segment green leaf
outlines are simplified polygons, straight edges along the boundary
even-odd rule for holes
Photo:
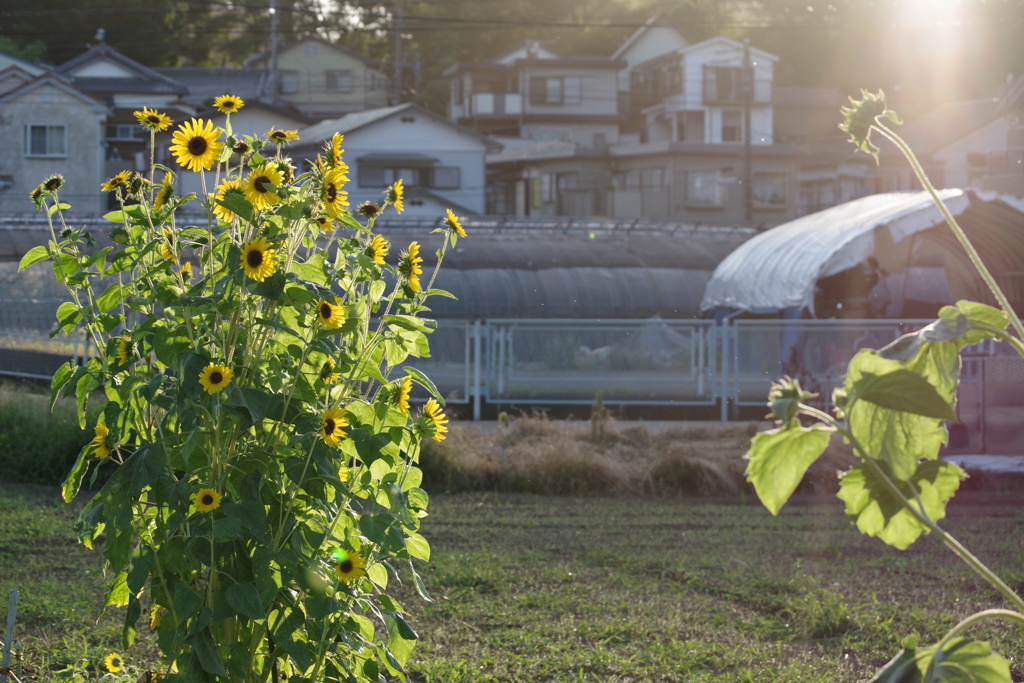
[[[233,384],[228,387],[228,395],[231,402],[246,409],[252,425],[264,419],[275,402],[275,396],[259,389],[240,387]]]
[[[198,613],[203,604],[203,598],[201,594],[191,590],[182,582],[175,583],[173,600],[175,609],[179,619],[183,622]]]
[[[1009,661],[991,650],[987,642],[964,638],[952,638],[940,651],[937,645],[921,649],[908,648],[903,650],[871,679],[868,683],[1011,683]]]
[[[406,544],[410,555],[421,559],[428,562],[430,558],[430,546],[426,539],[418,533],[415,533],[406,538]]]
[[[131,594],[127,584],[127,571],[119,571],[109,585],[107,594],[105,598],[104,606],[122,607],[127,605]]]
[[[80,428],[85,430],[86,424],[86,409],[89,395],[100,386],[101,382],[99,376],[101,365],[98,358],[91,358],[86,365],[86,372],[78,379],[76,387],[76,396],[78,413]]]
[[[176,368],[181,356],[191,349],[191,345],[186,328],[182,326],[168,327],[161,325],[155,327],[152,342],[154,352],[158,360],[167,367]]]
[[[135,641],[136,633],[137,635],[136,625],[141,615],[142,609],[141,603],[135,595],[129,594],[129,600],[128,607],[126,611],[124,624],[122,634],[122,644],[125,650],[130,648]]]
[[[329,286],[330,280],[325,271],[323,258],[318,254],[314,254],[303,263],[293,263],[289,272],[295,273],[300,279],[309,281],[324,286]]]
[[[946,342],[955,340],[964,336],[968,329],[968,318],[954,306],[943,306],[940,310],[938,319],[920,330],[920,334],[923,340],[930,342]]]
[[[132,504],[144,488],[153,483],[166,468],[166,456],[163,446],[157,442],[143,445],[136,451],[119,467],[113,473],[98,495],[104,503],[106,525],[112,529],[120,529],[125,527],[131,522]]]
[[[310,653],[308,647],[304,617],[298,608],[293,609],[283,608],[271,612],[268,621],[269,630],[273,637],[275,642],[304,669],[308,667],[310,662]]]
[[[76,372],[76,365],[71,361],[60,366],[55,373],[51,381],[51,397],[49,407],[52,413],[56,401],[62,392],[61,391],[68,383]]]
[[[957,421],[956,415],[952,408],[938,392],[935,387],[920,375],[908,369],[899,368],[881,375],[865,372],[851,387],[859,399],[873,403],[884,408],[929,417],[953,421]]]
[[[388,649],[398,662],[404,667],[412,653],[418,636],[399,614],[391,611],[384,611],[384,618],[388,633]]]
[[[144,544],[140,544],[131,555],[127,580],[127,584],[132,593],[138,594],[144,587],[154,563],[154,554],[152,548]],[[133,533],[133,529],[129,528],[129,541],[132,540]]]
[[[425,321],[415,316],[407,315],[383,315],[380,319],[385,322],[410,330],[424,332],[432,332],[437,323],[434,323],[434,327],[429,326]]]
[[[227,601],[236,614],[243,616],[253,621],[262,621],[265,617],[265,610],[257,589],[254,584],[246,582],[236,582],[227,589],[226,593]]]
[[[19,264],[18,271],[19,272],[36,263],[46,260],[50,258],[49,252],[47,246],[36,246],[29,250],[22,258]]]
[[[435,288],[433,289],[427,290],[424,294],[425,297],[436,296],[441,296],[457,300],[457,297],[451,293],[445,290]]]
[[[865,450],[868,456],[886,464],[897,479],[906,480],[912,476],[920,459],[935,460],[942,445],[946,442],[947,432],[941,420],[933,418],[887,409],[865,401],[857,401],[849,411],[848,420],[852,434]]]
[[[112,308],[122,301],[121,283],[115,282],[107,287],[101,295],[96,300],[96,304],[99,312],[104,313]]]
[[[837,496],[846,503],[846,513],[862,533],[878,537],[885,542],[902,550],[906,548],[927,530],[889,489],[868,464],[864,463],[844,473]],[[919,465],[908,481],[892,480],[909,502],[915,503],[915,490],[923,505],[925,514],[935,523],[945,516],[945,505],[953,495],[966,475],[957,465],[943,461],[928,461]],[[879,467],[892,479],[886,463],[878,463]]]
[[[68,474],[62,485],[62,497],[67,504],[75,497],[80,489],[82,479],[87,471],[89,462],[94,455],[91,441],[82,448],[72,469]]]
[[[956,303],[956,308],[966,316],[970,327],[963,340],[967,344],[973,344],[985,338],[996,336],[988,331],[976,329],[976,325],[983,325],[1004,331],[1009,323],[1009,316],[999,309],[976,302],[962,300]]]
[[[959,345],[955,342],[923,342],[916,355],[905,363],[906,367],[921,376],[934,386],[943,400],[951,406],[955,406],[961,368],[961,361],[959,353]]]
[[[253,211],[253,206],[242,194],[236,193],[227,193],[223,199],[215,199],[216,203],[220,206],[226,208],[239,216],[248,222],[252,223]]]
[[[227,674],[224,663],[209,626],[208,626],[193,636],[191,643],[193,651],[198,656],[200,664],[206,672],[226,678]]]
[[[749,460],[745,473],[747,480],[753,484],[762,502],[772,514],[776,515],[795,490],[808,468],[821,454],[827,446],[830,438],[830,432],[820,428],[805,428],[801,426],[789,426],[783,428],[760,433],[753,437],[750,450],[747,456]]]
[[[82,317],[78,306],[72,302],[64,302],[58,308],[56,314],[59,329],[69,332]],[[51,338],[57,334],[57,329],[50,334]]]
[[[369,229],[349,214],[346,212],[338,215],[338,220],[343,224],[356,230],[368,233],[372,232]]]
[[[405,374],[411,377],[428,391],[442,406],[445,405],[444,399],[440,394],[435,384],[422,372],[414,367],[404,366],[402,369]]]

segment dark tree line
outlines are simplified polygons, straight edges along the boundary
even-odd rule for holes
[[[862,87],[897,90],[913,111],[954,99],[986,96],[1011,73],[1020,75],[1024,68],[1024,1],[996,0],[960,3],[954,15],[925,0],[392,0],[277,0],[282,42],[313,33],[337,41],[375,60],[393,60],[395,12],[401,8],[403,48],[407,55],[419,53],[421,75],[419,92],[412,92],[412,59],[407,59],[406,95],[436,107],[443,107],[446,86],[439,74],[453,62],[485,60],[534,39],[563,54],[611,54],[641,23],[656,12],[672,23],[693,43],[717,35],[750,39],[752,44],[780,56],[775,81],[780,85],[834,87],[853,95]],[[105,28],[106,41],[134,59],[149,65],[240,66],[251,53],[267,49],[270,31],[269,0],[32,0],[5,0],[0,11],[0,50],[59,65],[92,44],[97,28]]]

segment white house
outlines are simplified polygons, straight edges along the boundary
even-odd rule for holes
[[[335,133],[344,135],[344,159],[350,168],[349,199],[353,209],[364,201],[380,202],[387,187],[400,178],[406,190],[406,209],[403,217],[442,217],[445,209],[450,208],[463,215],[484,213],[484,157],[487,152],[500,150],[500,145],[484,135],[411,103],[354,113],[315,124],[299,131],[301,141],[287,151],[293,159],[313,160]]]

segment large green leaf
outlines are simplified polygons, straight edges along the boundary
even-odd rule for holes
[[[866,462],[847,471],[841,481],[838,497],[846,503],[846,512],[860,531],[870,536],[876,536],[885,542],[900,549],[905,549],[927,530],[890,490]],[[955,464],[943,461],[930,461],[919,464],[909,481],[892,480],[900,491],[911,503],[916,503],[914,494],[916,490],[927,516],[935,523],[945,516],[945,505],[967,475]],[[877,464],[888,475],[888,467],[883,463]]]
[[[937,457],[939,449],[946,441],[947,433],[942,421],[937,419],[889,409],[864,401],[857,401],[849,411],[848,420],[852,434],[864,448],[868,456],[887,464],[895,477],[904,481],[911,477],[921,459],[933,460]]]
[[[259,621],[265,618],[263,603],[254,584],[246,582],[236,582],[230,586],[226,592],[227,601],[235,613],[254,621]]]
[[[852,388],[858,398],[875,404],[884,408],[940,419],[956,421],[956,415],[951,406],[925,378],[909,369],[899,368],[882,374],[863,373],[857,381],[853,383]]]
[[[795,425],[754,435],[748,455],[749,461],[745,473],[747,478],[754,486],[762,502],[773,515],[777,515],[782,506],[792,495],[808,468],[821,454],[828,445],[830,432],[820,428],[806,428]]]
[[[113,474],[101,490],[99,495],[104,503],[106,525],[111,529],[123,529],[130,523],[133,503],[144,488],[152,484],[164,470],[166,465],[166,455],[162,444],[144,444],[123,463]]]
[[[46,260],[50,257],[48,249],[46,246],[36,246],[29,250],[22,258],[19,264],[18,271],[19,272],[36,263]]]
[[[99,359],[94,357],[85,364],[86,372],[77,379],[76,390],[76,398],[79,422],[81,430],[86,428],[86,411],[88,399],[90,394],[101,385],[101,379],[100,375],[101,363]]]
[[[951,406],[955,406],[961,368],[961,362],[958,343],[952,342],[926,342],[922,343],[917,354],[905,363],[907,368],[925,379],[935,388],[942,399]]]
[[[964,638],[953,638],[939,651],[937,645],[921,649],[909,648],[903,650],[871,679],[868,683],[1011,683],[1009,662],[991,649],[987,642]]]
[[[963,340],[964,344],[973,344],[985,338],[996,336],[991,332],[978,329],[974,326],[982,325],[1004,331],[1009,323],[1008,315],[999,309],[973,301],[962,300],[957,302],[956,308],[966,316],[970,327]]]
[[[70,502],[79,492],[82,480],[88,469],[89,462],[93,455],[93,444],[90,442],[82,448],[74,465],[62,484],[62,496],[65,502]]]
[[[116,282],[107,287],[104,291],[96,300],[96,305],[100,313],[108,311],[122,301],[122,288],[120,283]]]
[[[388,633],[388,649],[400,665],[404,667],[412,653],[418,636],[399,613],[391,611],[384,611],[384,618]]]
[[[325,272],[323,258],[318,254],[314,254],[303,263],[293,263],[290,270],[300,278],[324,286],[329,286],[331,280]]]

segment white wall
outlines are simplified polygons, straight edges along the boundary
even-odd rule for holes
[[[933,154],[934,159],[944,163],[944,171],[943,186],[950,188],[962,188],[972,184],[972,173],[967,161],[967,154],[974,153],[1006,152],[1008,145],[1008,134],[1012,123],[1007,116],[992,122]],[[986,169],[974,169],[973,175],[985,175]]]
[[[630,92],[630,70],[639,64],[685,47],[689,44],[679,31],[672,27],[654,26],[644,30],[643,34],[628,48],[617,56],[627,62],[629,66],[618,73],[618,91],[623,92]]]
[[[523,106],[528,114],[540,114],[596,116],[613,116],[618,113],[617,100],[618,96],[616,71],[597,71],[585,69],[546,69],[532,68],[523,70],[522,82]],[[579,104],[565,104],[557,105],[535,104],[530,102],[530,81],[531,77],[579,77],[581,81],[581,100]]]

